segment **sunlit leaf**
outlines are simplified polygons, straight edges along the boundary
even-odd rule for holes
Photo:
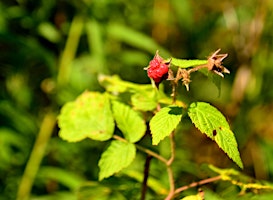
[[[132,104],[135,109],[143,111],[153,111],[156,107],[158,103],[157,100],[156,92],[158,91],[152,90],[150,91],[146,91],[135,93],[131,98]]]
[[[103,153],[99,162],[99,166],[100,170],[99,175],[99,180],[101,180],[108,177],[113,175],[113,174],[118,172],[130,165],[133,160],[134,160],[136,152],[136,148],[133,144],[120,141],[112,141],[109,147]]]
[[[199,194],[195,195],[193,195],[187,196],[181,199],[182,200],[203,200],[203,197]]]
[[[138,141],[142,138],[146,131],[146,126],[145,122],[137,112],[132,109],[128,106],[122,103],[117,101],[113,101],[112,104],[113,114],[118,127],[122,132],[125,138],[129,141],[133,143]]]
[[[186,68],[195,66],[205,64],[209,61],[205,60],[192,60],[182,59],[172,58],[171,60],[171,64],[172,64],[181,68]]]
[[[207,166],[213,171],[220,175],[222,180],[231,182],[231,183],[240,187],[241,187],[242,190],[256,190],[254,191],[261,190],[269,190],[273,191],[273,187],[272,183],[262,180],[253,180],[253,178],[246,175],[234,169],[230,168],[224,169],[218,168],[212,165]]]
[[[188,114],[192,121],[198,129],[209,137],[216,142],[221,149],[240,167],[243,168],[243,166],[238,149],[238,146],[234,134],[230,129],[229,125],[225,118],[220,111],[219,111],[214,107],[207,103],[201,102],[195,102],[190,105],[188,109]]]
[[[170,107],[165,107],[160,110],[151,120],[150,122],[150,126],[152,137],[152,141],[153,145],[156,145],[167,136],[171,134],[171,133],[177,126],[181,119],[182,115],[182,109],[181,107],[173,106],[168,106]]]
[[[116,94],[126,92],[138,91],[147,90],[151,90],[153,89],[151,85],[152,84],[138,84],[127,81],[122,80],[119,76],[116,75],[112,76],[103,75],[101,74],[98,78],[99,81],[102,86],[109,92]]]
[[[85,92],[74,101],[68,103],[64,105],[58,118],[60,130],[59,134],[61,138],[70,142],[76,142],[82,140],[86,138],[90,138],[94,140],[104,141],[109,139],[112,137],[114,129],[114,121],[110,107],[110,103],[107,95],[94,92]]]

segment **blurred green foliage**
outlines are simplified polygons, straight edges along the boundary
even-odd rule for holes
[[[238,141],[245,168],[243,172],[254,178],[273,181],[273,112],[273,92],[271,88],[273,75],[273,2],[269,0],[259,1],[228,0],[218,1],[170,0],[138,1],[114,0],[43,0],[39,1],[29,0],[1,0],[0,5],[0,120],[0,199],[16,199],[21,179],[26,168],[38,167],[31,185],[31,199],[87,199],[90,194],[96,199],[139,199],[141,184],[137,172],[142,173],[144,155],[139,155],[139,161],[130,167],[136,173],[123,172],[122,178],[114,177],[102,182],[98,182],[98,161],[101,151],[107,147],[98,142],[88,140],[78,143],[67,143],[58,138],[58,128],[53,123],[54,117],[48,121],[44,120],[52,112],[57,115],[60,107],[66,102],[72,100],[85,90],[102,90],[97,79],[99,74],[118,74],[122,79],[138,83],[150,83],[144,69],[158,48],[162,57],[193,58],[203,59],[218,48],[229,54],[224,64],[231,72],[222,82],[222,90],[219,99],[217,88],[201,74],[194,74],[190,92],[186,92],[182,85],[179,91],[180,96],[186,103],[195,100],[212,102],[227,116]],[[180,127],[181,134],[177,134],[177,155],[175,169],[177,184],[182,185],[204,178],[206,174],[199,167],[199,163],[209,163],[221,167],[231,167],[231,163],[215,145],[203,136],[188,128],[189,122],[185,121],[185,125]],[[238,192],[238,188],[220,183],[207,188],[207,195],[214,199],[233,199]],[[167,175],[161,173],[161,164],[154,161],[151,166],[152,178],[156,177],[158,182],[149,187],[154,188],[159,184],[166,184],[160,188],[167,188]],[[54,127],[46,135],[51,139],[41,139],[44,149],[40,155],[34,148],[35,143],[43,131],[42,127],[49,127],[48,122]],[[157,195],[165,195],[158,190],[150,189],[147,199],[152,199]],[[158,150],[164,156],[167,144],[163,142]],[[31,154],[37,166],[29,166]],[[235,198],[250,198],[255,192]],[[196,190],[189,190],[183,195],[194,194]],[[268,194],[264,195],[263,199],[273,198]]]

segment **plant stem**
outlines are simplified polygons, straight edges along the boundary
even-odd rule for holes
[[[32,151],[30,157],[28,161],[21,181],[19,187],[17,195],[17,200],[27,200],[29,199],[33,183],[43,157],[46,149],[46,146],[50,138],[54,128],[56,121],[56,117],[54,113],[50,112],[48,112],[45,116],[43,120],[36,140]]]
[[[171,152],[171,156],[167,163],[168,166],[170,166],[174,160],[175,156],[175,146],[174,135],[174,131],[170,134],[170,138]]]
[[[141,199],[141,200],[145,200],[147,188],[147,183],[149,174],[150,164],[152,157],[151,155],[147,155],[144,167],[144,176],[142,184]]]
[[[194,182],[188,185],[178,188],[174,191],[175,194],[179,194],[179,193],[188,189],[191,188],[202,185],[213,182],[217,181],[221,179],[221,175],[218,175],[220,176],[216,176],[211,178],[206,179],[196,182]]]
[[[149,155],[157,159],[167,165],[167,161],[168,162],[165,158],[154,152],[148,149],[137,144],[134,145],[141,151],[144,152]],[[113,135],[113,138],[117,140],[123,141],[124,142],[128,142],[127,140],[117,135]]]
[[[175,156],[175,146],[174,135],[174,131],[173,131],[170,136],[171,150],[171,156],[169,160],[167,162],[167,172],[169,177],[169,181],[170,189],[168,196],[164,199],[166,200],[170,200],[174,196],[175,188],[175,183],[173,173],[171,166],[174,160]]]
[[[167,161],[168,162],[165,158],[154,152],[139,145],[135,144],[138,149],[148,154],[149,155],[150,155],[162,162],[167,165]]]
[[[200,65],[190,69],[188,71],[189,74],[193,72],[197,71],[203,68],[207,68],[208,64],[202,64],[204,65]]]
[[[58,74],[57,81],[59,85],[64,85],[68,82],[69,76],[71,64],[75,56],[78,46],[83,27],[84,21],[82,17],[80,16],[75,16],[72,21],[71,24],[64,50],[60,61]]]

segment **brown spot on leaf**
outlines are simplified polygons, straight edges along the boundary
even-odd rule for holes
[[[217,135],[217,131],[215,130],[213,130],[213,136],[216,136]]]

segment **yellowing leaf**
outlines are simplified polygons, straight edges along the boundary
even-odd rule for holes
[[[76,142],[88,138],[95,140],[104,141],[109,139],[112,137],[114,130],[114,121],[110,107],[110,103],[107,95],[95,92],[83,92],[75,101],[67,103],[62,107],[60,115],[58,117],[58,122],[60,129],[59,135],[61,138],[70,142]]]

